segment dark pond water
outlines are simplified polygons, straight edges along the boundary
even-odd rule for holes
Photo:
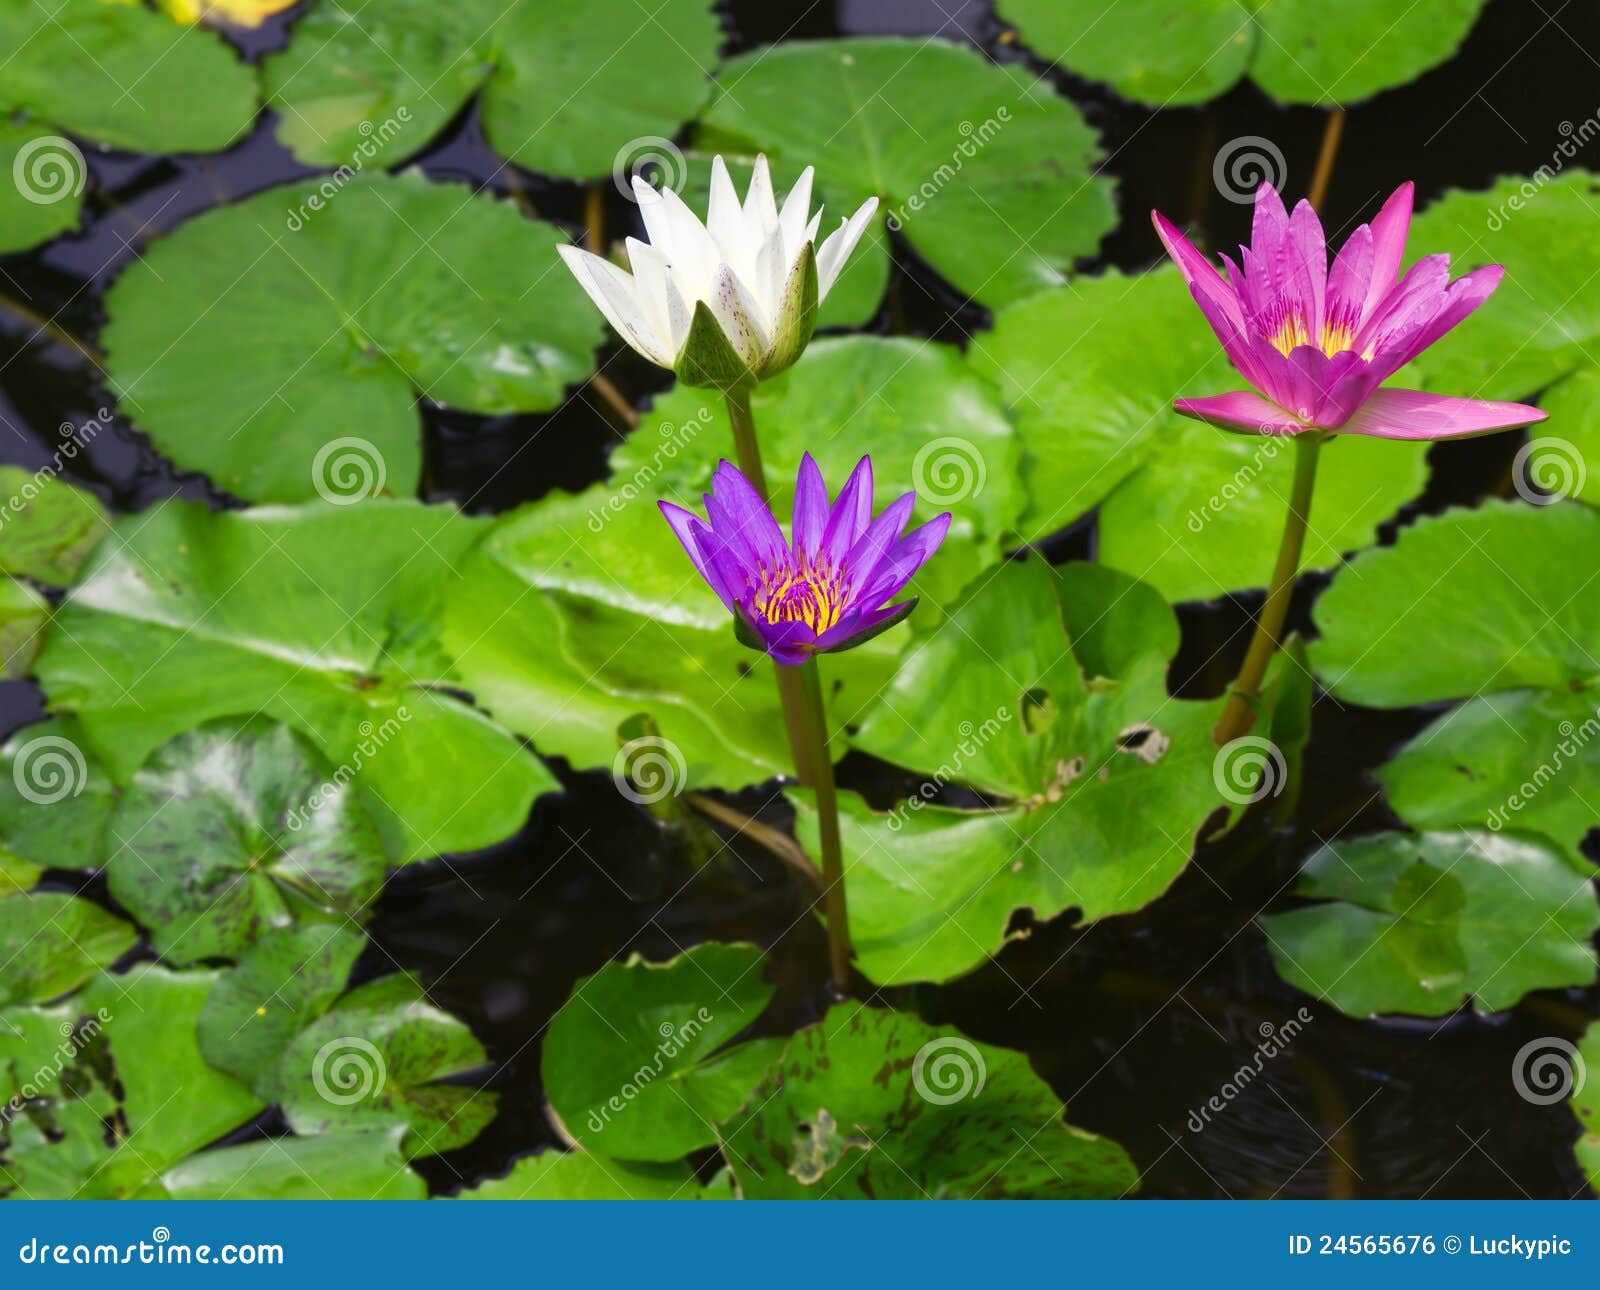
[[[1359,1023],[1307,1001],[1276,978],[1252,914],[1282,893],[1300,861],[1320,840],[1394,824],[1366,774],[1429,719],[1429,713],[1374,713],[1318,698],[1301,808],[1286,830],[1253,820],[1201,854],[1168,895],[1138,915],[1074,929],[1070,915],[1038,928],[975,975],[949,987],[896,992],[895,1001],[983,1040],[1022,1049],[1068,1103],[1074,1121],[1126,1144],[1155,1196],[1567,1197],[1586,1190],[1570,1154],[1577,1127],[1564,1106],[1534,1107],[1516,1095],[1509,1074],[1514,1053],[1537,1035],[1575,1036],[1600,1009],[1600,990],[1542,994],[1499,1016]],[[393,879],[380,904],[360,973],[418,970],[439,1003],[467,1020],[490,1049],[502,1114],[476,1144],[421,1165],[436,1191],[448,1191],[557,1140],[541,1106],[539,1034],[576,979],[629,949],[663,957],[705,938],[752,939],[768,947],[780,993],[760,1028],[778,1033],[816,1018],[827,1006],[824,938],[783,866],[760,848],[719,837],[679,837],[623,804],[605,774],[566,775],[567,794],[541,802],[522,833],[490,851],[413,867]],[[1416,179],[1420,199],[1547,163],[1570,127],[1600,110],[1600,10],[1579,0],[1493,0],[1463,52],[1448,66],[1350,112],[1325,214],[1333,230],[1353,227],[1402,179]],[[261,126],[224,157],[180,160],[94,155],[88,227],[33,254],[0,259],[0,290],[15,306],[93,342],[103,289],[145,242],[199,211],[304,173]],[[1218,143],[1246,133],[1269,136],[1289,158],[1291,191],[1308,180],[1324,119],[1315,109],[1280,110],[1247,86],[1204,108],[1151,112],[1069,76],[1052,75],[1101,131],[1126,218],[1104,247],[1104,263],[1137,271],[1159,254],[1143,212],[1153,205],[1203,224],[1215,246],[1243,237],[1249,212],[1214,195],[1208,170]],[[579,395],[556,415],[483,418],[427,410],[427,496],[490,512],[599,478],[617,433],[591,395]],[[975,42],[1000,61],[1022,58],[980,0],[736,0],[727,6],[728,48],[848,33],[935,34]],[[0,459],[33,468],[47,461],[59,427],[110,403],[92,364],[12,311],[0,311]],[[73,479],[125,512],[177,494],[231,504],[201,479],[178,475],[130,428],[94,438]],[[421,160],[428,172],[527,196],[544,216],[577,225],[581,190],[514,171],[487,151],[470,108]],[[1184,644],[1172,680],[1186,695],[1218,694],[1238,664],[1254,599],[1184,607]],[[1402,518],[1506,491],[1517,435],[1436,448],[1429,490]],[[898,247],[894,288],[905,330],[958,344],[988,321]],[[1311,1017],[1289,1051],[1199,1133],[1188,1117],[1255,1051],[1265,1025],[1281,1025],[1306,1004]],[[907,788],[887,768],[854,754],[842,765],[842,782],[882,801]],[[608,356],[604,371],[636,403],[664,382],[627,353]],[[35,719],[43,704],[30,684],[0,686],[5,731]],[[1053,559],[1093,555],[1093,525],[1082,524],[1044,545]],[[772,791],[753,790],[734,800],[746,812],[786,823]],[[250,39],[255,54],[282,42],[282,21]],[[1322,581],[1309,579],[1296,600],[1299,622]],[[606,216],[622,229],[631,211],[619,199]]]

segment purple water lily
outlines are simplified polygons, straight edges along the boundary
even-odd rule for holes
[[[705,501],[707,520],[666,501],[657,504],[701,575],[741,625],[740,637],[785,665],[800,665],[815,653],[835,651],[860,643],[906,617],[916,600],[888,604],[940,545],[952,519],[948,512],[902,536],[916,501],[915,492],[902,495],[874,520],[872,516],[873,477],[870,456],[861,460],[831,506],[821,472],[809,452],[803,457],[796,484],[792,541],[788,542],[767,504],[742,473],[725,460],[719,463]]]
[[[1329,267],[1323,227],[1311,205],[1302,200],[1290,216],[1270,183],[1257,189],[1251,245],[1241,248],[1242,269],[1226,256],[1226,279],[1167,219],[1152,211],[1155,228],[1233,364],[1256,389],[1173,402],[1176,411],[1227,429],[1284,436],[1319,429],[1410,441],[1481,434],[1543,420],[1546,414],[1524,404],[1459,398],[1405,389],[1380,389],[1381,383],[1451,330],[1489,297],[1504,275],[1498,264],[1480,268],[1451,283],[1448,255],[1427,255],[1398,276],[1412,214],[1413,186],[1408,181],[1390,197],[1372,223],[1357,227]]]

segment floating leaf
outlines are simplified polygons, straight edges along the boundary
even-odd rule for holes
[[[872,195],[881,199],[877,220],[889,221],[933,268],[964,292],[993,307],[1061,282],[1073,263],[1092,254],[1116,222],[1111,181],[1093,174],[1101,159],[1097,137],[1074,105],[1018,66],[995,64],[974,50],[930,39],[859,38],[789,42],[752,51],[727,62],[718,75],[718,93],[698,125],[693,141],[701,152],[767,152],[786,178],[800,165],[814,164],[835,223]],[[882,243],[865,242],[856,254],[875,263]]]
[[[1586,1078],[1600,1069],[1600,1025],[1591,1025],[1585,1033],[1579,1046],[1571,1104],[1583,1130],[1575,1148],[1578,1163],[1586,1174],[1592,1187],[1600,1192],[1600,1080]]]
[[[583,1151],[561,1152],[552,1150],[519,1160],[505,1178],[487,1180],[463,1191],[459,1198],[465,1200],[652,1200],[729,1198],[727,1175],[719,1176],[720,1184],[701,1189],[690,1169],[682,1164],[643,1164],[607,1159]]]
[[[75,487],[52,475],[32,472],[16,467],[0,467],[0,571],[44,584],[63,586],[72,583],[85,558],[109,528],[109,518],[99,500],[91,493]]]
[[[1025,907],[1044,920],[1074,909],[1083,922],[1138,909],[1158,897],[1188,863],[1196,832],[1223,799],[1210,732],[1220,705],[1169,698],[1164,677],[1178,638],[1171,612],[1152,589],[1103,567],[1075,564],[1056,570],[1031,559],[1007,564],[977,581],[943,626],[913,641],[887,691],[865,713],[856,742],[870,753],[927,774],[929,784],[961,783],[1002,800],[998,809],[969,811],[934,805],[917,793],[891,813],[877,813],[849,794],[841,801],[853,939],[862,971],[880,983],[950,979],[975,967],[1005,943],[1013,912]],[[815,816],[808,802],[800,801],[801,838],[815,855]],[[1117,632],[1098,630],[1103,616],[1114,613]],[[1075,654],[1074,631],[1086,642]]]
[[[1531,990],[1592,983],[1597,971],[1591,939],[1600,923],[1600,907],[1592,886],[1594,866],[1572,860],[1532,837],[1470,832],[1387,833],[1329,844],[1312,856],[1301,873],[1295,893],[1324,903],[1260,919],[1278,969],[1287,981],[1356,1017],[1396,1012],[1435,1017],[1454,1011],[1469,998],[1485,1011],[1506,1009]]]
[[[0,678],[18,679],[26,676],[30,670],[42,641],[43,632],[48,623],[51,608],[49,600],[36,590],[14,579],[0,578]]]
[[[271,190],[200,215],[144,250],[107,293],[104,341],[110,378],[125,411],[180,468],[207,472],[220,487],[252,501],[297,501],[320,496],[347,503],[384,490],[402,496],[417,491],[421,461],[417,393],[440,404],[480,413],[547,410],[559,405],[568,386],[587,377],[604,325],[575,281],[556,264],[555,248],[566,236],[554,227],[522,216],[512,204],[410,174],[397,178],[369,175],[347,183],[324,180]],[[547,272],[507,273],[506,265],[551,266]]]
[[[486,1053],[465,1024],[428,1003],[413,978],[399,975],[379,979],[348,994],[338,1005],[295,1037],[279,1060],[273,1080],[274,1093],[292,1127],[301,1134],[364,1132],[391,1125],[408,1126],[403,1149],[407,1159],[437,1154],[470,1143],[493,1119],[498,1095],[444,1082],[486,1063]]]
[[[7,0],[0,8],[0,63],[7,71],[0,93],[0,165],[10,181],[0,186],[0,251],[20,250],[76,225],[87,171],[82,150],[63,134],[135,152],[202,152],[223,149],[248,130],[258,108],[255,75],[224,42],[208,32],[182,29],[142,5],[71,0]]]
[[[973,1043],[958,1035],[931,1028],[912,1016],[848,1003],[793,1036],[784,1059],[753,1092],[745,1108],[725,1126],[724,1140],[737,1187],[746,1199],[924,1199],[1117,1198],[1138,1188],[1139,1174],[1120,1145],[1064,1123],[1062,1103],[1019,1053]]]
[[[761,978],[763,955],[755,946],[705,943],[664,964],[652,964],[636,955],[581,980],[550,1025],[542,1050],[542,1076],[547,1098],[571,1137],[588,1151],[631,1160],[669,1162],[717,1141],[716,1123],[734,1113],[783,1047],[783,1040],[753,1041],[719,1055],[718,1050],[753,1021],[774,993]]]
[[[1020,36],[1037,54],[1089,79],[1108,82],[1126,97],[1163,107],[1206,102],[1221,95],[1246,75],[1271,96],[1286,103],[1352,103],[1406,83],[1456,54],[1486,0],[1419,0],[1402,9],[1381,0],[1342,0],[1338,7],[1298,0],[1141,0],[1109,10],[1092,0],[998,0],[999,16],[1018,25]]]
[[[581,180],[627,170],[646,155],[672,153],[669,137],[706,102],[722,32],[707,0],[655,0],[647,12],[630,0],[590,0],[579,7],[562,0],[402,0],[375,9],[333,0],[316,0],[297,21],[288,48],[264,60],[266,102],[280,112],[279,137],[303,162],[332,165],[350,161],[366,138],[386,121],[404,123],[391,146],[397,161],[425,146],[480,89],[484,134],[497,153],[528,169]]]
[[[41,867],[74,869],[100,866],[106,853],[106,829],[117,794],[76,719],[48,718],[15,732],[0,750],[0,837],[13,852]]]
[[[1028,536],[1047,536],[1099,505],[1099,559],[1146,581],[1174,600],[1204,599],[1232,589],[1265,585],[1280,536],[1294,468],[1294,448],[1285,440],[1223,434],[1171,411],[1173,396],[1231,389],[1239,383],[1176,270],[1167,267],[1132,279],[1111,273],[1040,295],[998,312],[994,332],[973,342],[971,365],[998,385],[1022,434],[1024,472],[1033,500],[1022,526]],[[1394,444],[1349,435],[1324,448],[1303,563],[1307,569],[1333,567],[1343,552],[1371,543],[1379,524],[1421,491],[1426,478],[1425,445]]]
[[[1467,826],[1539,831],[1566,845],[1573,854],[1599,818],[1593,805],[1600,793],[1600,698],[1593,687],[1600,674],[1600,608],[1588,590],[1589,572],[1600,557],[1600,513],[1572,503],[1538,507],[1490,501],[1476,511],[1452,511],[1405,528],[1394,546],[1365,553],[1341,570],[1314,609],[1321,637],[1310,649],[1311,662],[1321,681],[1342,700],[1380,707],[1403,707],[1449,699],[1466,699],[1411,741],[1377,776],[1395,810],[1416,827]]]
[[[273,720],[215,721],[163,745],[135,775],[112,819],[113,850],[106,869],[111,892],[150,932],[156,949],[171,962],[235,958],[260,937],[302,919],[363,920],[387,870],[381,838],[353,787],[333,778],[334,770],[302,736]]]
[[[426,1194],[425,1183],[403,1162],[398,1145],[404,1130],[399,1127],[367,1133],[342,1134],[336,1137],[280,1138],[202,1152],[166,1170],[159,1179],[159,1197],[186,1200],[422,1200]]]
[[[43,871],[41,867],[33,864],[0,847],[0,899],[23,895],[32,889]]]
[[[73,991],[102,969],[111,965],[138,942],[136,929],[93,902],[61,893],[41,892],[8,899],[0,916],[0,1007],[23,1003],[43,1003]]]
[[[392,859],[401,861],[490,845],[522,827],[533,799],[557,782],[509,733],[441,689],[455,679],[435,637],[437,608],[466,551],[487,525],[442,506],[370,501],[354,506],[321,505],[214,514],[198,504],[170,503],[118,522],[114,540],[103,543],[60,609],[36,669],[54,708],[71,710],[114,779],[125,784],[155,747],[213,717],[263,712],[308,736],[374,815]]]
[[[337,924],[320,923],[272,932],[244,951],[235,967],[223,973],[207,1000],[196,1031],[201,1051],[212,1066],[231,1074],[263,1093],[282,1053],[294,1036],[325,1013],[343,992],[352,968],[366,941],[361,935]]]

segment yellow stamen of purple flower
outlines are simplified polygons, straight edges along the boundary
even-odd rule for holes
[[[841,572],[824,564],[815,566],[808,562],[778,571],[776,576],[764,573],[762,587],[755,597],[754,606],[770,624],[801,621],[819,635],[839,622],[848,599]]]

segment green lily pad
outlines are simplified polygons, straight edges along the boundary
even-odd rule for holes
[[[0,899],[24,895],[33,889],[44,869],[0,847]]]
[[[1600,1192],[1600,1080],[1581,1077],[1574,1082],[1571,1104],[1583,1130],[1575,1148],[1578,1163],[1586,1174],[1592,1187]],[[1600,1072],[1600,1025],[1590,1025],[1578,1047],[1579,1070],[1587,1075]]]
[[[974,50],[937,40],[890,38],[792,41],[742,54],[720,69],[716,95],[692,137],[700,152],[768,153],[783,175],[814,163],[825,199],[836,216],[845,216],[871,195],[881,199],[876,221],[888,221],[931,266],[960,290],[992,308],[1060,282],[1076,261],[1092,255],[1116,222],[1111,180],[1092,174],[1101,159],[1097,137],[1074,105],[1019,67],[996,65]],[[855,252],[864,262],[878,259],[882,243],[866,242]]]
[[[783,1048],[784,1040],[757,1040],[721,1054],[717,1051],[757,1017],[774,992],[761,978],[763,955],[756,946],[704,943],[665,964],[652,964],[636,955],[581,980],[551,1023],[543,1043],[541,1072],[547,1098],[573,1140],[589,1151],[631,1160],[668,1162],[717,1141],[716,1123],[732,1114]]]
[[[43,632],[48,623],[51,608],[49,600],[39,592],[16,579],[0,578],[0,678],[19,679],[28,675],[42,643]]]
[[[106,851],[106,829],[117,794],[77,721],[69,717],[48,718],[18,731],[0,749],[0,838],[15,854],[43,868],[86,868],[101,865]]]
[[[143,5],[73,0],[7,0],[0,8],[0,65],[6,68],[5,86],[0,91],[0,165],[10,181],[0,187],[0,252],[21,250],[76,225],[87,172],[82,150],[63,134],[139,153],[200,152],[221,150],[248,131],[258,107],[254,72],[213,32],[181,28]]]
[[[451,1150],[472,1141],[493,1119],[498,1095],[444,1082],[485,1064],[485,1051],[464,1023],[430,1004],[413,978],[396,974],[359,987],[295,1037],[278,1062],[271,1087],[291,1126],[301,1135],[362,1132],[393,1125],[407,1126],[402,1152],[409,1160]]]
[[[662,1164],[634,1163],[605,1158],[582,1151],[547,1151],[518,1161],[505,1178],[487,1180],[461,1192],[459,1200],[633,1200],[722,1199],[731,1197],[727,1175],[719,1175],[718,1183],[702,1189],[688,1166],[680,1163]]]
[[[1339,573],[1314,609],[1322,638],[1311,647],[1310,658],[1320,680],[1342,700],[1380,707],[1403,707],[1449,699],[1465,699],[1406,745],[1377,775],[1398,815],[1418,828],[1457,826],[1542,832],[1576,853],[1587,832],[1600,823],[1600,719],[1594,682],[1600,678],[1600,613],[1587,589],[1587,571],[1600,556],[1600,513],[1572,502],[1540,507],[1490,501],[1476,511],[1452,511],[1403,530],[1395,547],[1364,553]]]
[[[126,784],[155,747],[211,718],[260,712],[286,723],[310,738],[374,816],[392,860],[401,861],[490,845],[522,827],[534,797],[558,787],[554,777],[505,730],[442,690],[456,679],[437,642],[437,609],[466,552],[487,526],[444,506],[368,501],[354,507],[325,504],[225,513],[176,502],[118,521],[115,540],[102,543],[58,613],[36,670],[54,709],[74,711],[84,734],[116,782]],[[9,835],[13,849],[40,860]]]
[[[333,1137],[277,1138],[199,1153],[162,1172],[159,1182],[160,1197],[182,1200],[420,1200],[426,1197],[426,1185],[400,1157],[400,1127]]]
[[[722,400],[680,387],[659,401],[614,456],[612,478],[576,496],[556,493],[503,518],[466,562],[445,614],[445,641],[467,686],[498,719],[527,736],[544,753],[564,756],[578,766],[612,766],[631,739],[618,729],[645,712],[671,747],[671,791],[701,785],[740,786],[790,769],[790,756],[770,664],[736,642],[729,614],[696,574],[652,503],[663,498],[699,509],[717,460],[732,453]],[[930,622],[966,580],[997,558],[1022,503],[1012,433],[988,389],[941,346],[864,338],[816,342],[796,367],[757,390],[752,403],[780,519],[786,516],[801,455],[809,447],[836,492],[863,454],[874,456],[877,506],[915,488],[927,495],[912,524],[950,508],[958,515],[950,536],[908,591],[924,598],[918,614]],[[855,713],[881,685],[906,634],[903,628],[826,663],[837,711]]]
[[[18,467],[0,467],[0,571],[48,585],[70,585],[92,548],[109,529],[109,517],[99,500],[91,493],[75,487],[53,475],[31,472]]]
[[[380,835],[353,788],[333,778],[334,769],[302,735],[268,718],[211,722],[162,746],[135,775],[110,822],[114,847],[106,869],[111,893],[150,931],[156,950],[172,962],[235,958],[261,937],[302,919],[363,921],[387,870]]]
[[[59,893],[41,892],[8,899],[0,916],[0,1007],[23,1003],[43,1003],[75,990],[104,967],[108,967],[137,943],[137,930],[91,901]]]
[[[882,984],[955,978],[1004,945],[1014,910],[1028,908],[1042,921],[1074,909],[1082,922],[1139,909],[1162,894],[1190,859],[1197,831],[1225,798],[1210,731],[1221,705],[1169,698],[1164,676],[1177,644],[1176,622],[1155,591],[1105,567],[1073,564],[1058,570],[1032,560],[1008,563],[977,581],[943,626],[913,640],[890,686],[863,717],[856,743],[869,752],[927,775],[929,784],[958,783],[1001,799],[996,809],[964,810],[935,805],[917,793],[890,813],[877,813],[849,794],[840,802],[853,940],[862,972]],[[796,795],[801,840],[816,855],[815,816],[809,802]]]
[[[746,1199],[922,1199],[1119,1198],[1138,1188],[1139,1173],[1120,1145],[1064,1123],[1064,1106],[1019,1053],[978,1044],[903,1014],[852,1003],[833,1008],[821,1021],[795,1034],[782,1061],[752,1093],[747,1104],[725,1127],[724,1139],[737,1186]]]
[[[1018,25],[1020,37],[1037,53],[1086,78],[1109,83],[1126,97],[1163,107],[1204,102],[1219,96],[1246,75],[1273,98],[1290,103],[1349,104],[1407,83],[1456,54],[1486,0],[1419,0],[1403,10],[1381,0],[1346,0],[1336,7],[1305,0],[1134,0],[1109,10],[1091,0],[998,0],[999,16]]]
[[[565,234],[465,185],[430,182],[415,173],[399,177],[366,176],[342,185],[326,179],[272,190],[201,215],[145,249],[109,290],[103,343],[110,380],[127,414],[178,467],[206,472],[220,487],[251,501],[295,502],[319,496],[346,504],[383,491],[410,496],[418,487],[421,456],[417,393],[439,404],[479,413],[549,410],[590,373],[604,325],[576,282],[565,272],[506,273],[507,264],[552,265]]]
[[[1395,1012],[1434,1017],[1453,1012],[1468,998],[1485,1012],[1506,1009],[1531,990],[1592,983],[1597,971],[1591,939],[1600,923],[1600,906],[1592,885],[1595,870],[1532,837],[1465,830],[1420,834],[1387,833],[1329,844],[1312,856],[1301,873],[1295,893],[1323,903],[1261,919],[1279,973],[1292,984],[1355,1017]]]
[[[1047,536],[1098,505],[1099,559],[1148,582],[1172,600],[1205,599],[1229,590],[1265,585],[1280,536],[1294,468],[1294,446],[1283,440],[1225,434],[1171,411],[1174,396],[1223,392],[1240,384],[1174,267],[1131,278],[1112,273],[1076,282],[1070,290],[1045,293],[998,312],[993,333],[975,339],[969,358],[976,371],[996,382],[1019,428],[1032,503],[1021,526],[1029,537]],[[1426,444],[1399,444],[1348,436],[1324,447],[1302,567],[1333,568],[1343,553],[1373,542],[1378,525],[1421,491],[1427,478]]]
[[[0,1195],[42,1199],[107,1199],[140,1194],[162,1171],[251,1119],[263,1105],[239,1082],[206,1066],[194,1042],[195,1021],[217,975],[211,972],[174,973],[153,965],[139,965],[123,976],[100,976],[72,1002],[51,1008],[12,1008],[0,1012],[0,1106],[24,1098],[29,1109],[0,1121]]]
[[[423,147],[480,89],[483,130],[495,152],[530,170],[577,179],[599,177],[638,160],[632,153],[670,150],[669,138],[705,104],[722,32],[708,0],[659,0],[643,12],[630,0],[594,0],[577,7],[560,0],[461,0],[444,6],[427,0],[391,2],[376,10],[335,0],[315,0],[296,22],[289,46],[263,61],[267,104],[280,112],[278,136],[301,160],[315,165],[359,164],[375,134],[385,145],[381,165],[391,165]]]
[[[344,991],[351,969],[365,944],[364,937],[337,924],[319,923],[272,932],[244,951],[235,967],[223,973],[207,1000],[197,1028],[198,1045],[208,1062],[266,1094],[268,1081],[288,1043],[309,1024],[325,1014]]]

